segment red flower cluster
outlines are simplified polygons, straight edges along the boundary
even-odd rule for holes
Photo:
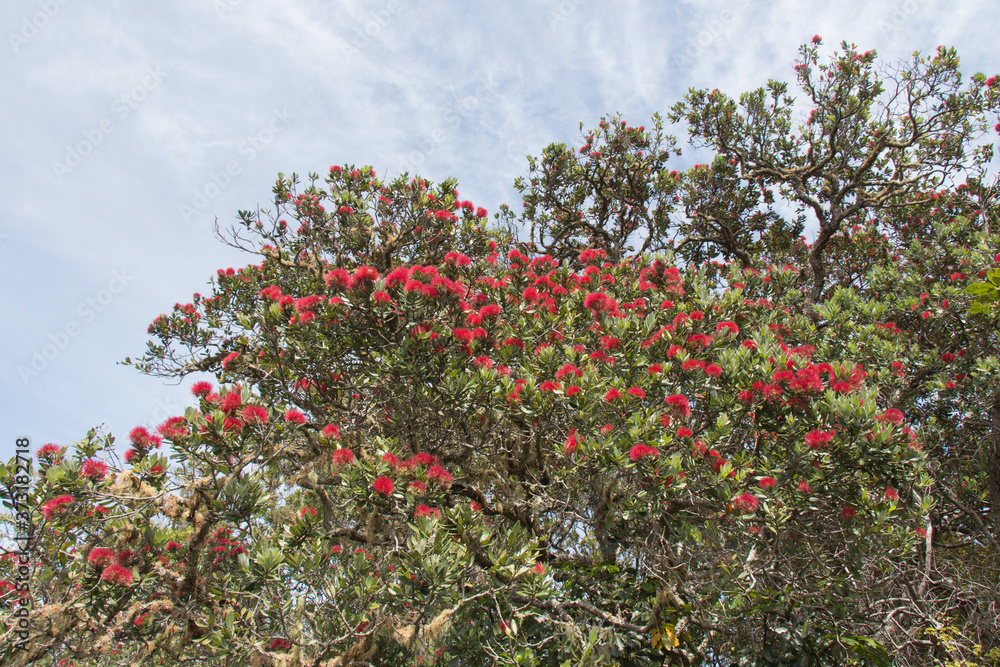
[[[352,450],[344,448],[345,449],[339,449],[333,453],[333,463],[340,465],[348,465],[352,463],[354,459],[354,454]]]
[[[414,518],[429,517],[440,518],[440,510],[437,508],[432,508],[423,504],[421,504],[416,507],[414,514]]]
[[[132,583],[134,577],[132,570],[117,563],[112,563],[103,570],[100,579],[114,585],[127,585]]]
[[[565,442],[564,449],[567,455],[572,455],[577,449],[580,442],[577,436],[577,429],[573,428],[569,433]]]
[[[57,456],[60,452],[60,447],[52,443],[49,443],[38,449],[36,453],[39,459],[46,459]]]
[[[42,505],[41,511],[43,516],[46,520],[50,520],[54,517],[63,515],[68,512],[68,505],[75,501],[72,495],[63,495],[49,500]]]
[[[758,505],[758,499],[751,493],[747,492],[736,497],[732,502],[734,511],[741,513],[750,513],[755,511]]]
[[[107,464],[89,458],[82,466],[82,475],[96,481],[100,481],[106,476],[108,469]]]
[[[241,411],[241,415],[244,421],[249,424],[266,424],[268,420],[268,412],[263,406],[257,405],[248,405]]]
[[[429,468],[427,472],[427,478],[434,481],[443,486],[449,486],[451,483],[453,478],[441,465],[434,465]]]
[[[691,411],[688,399],[683,395],[679,394],[675,394],[666,397],[665,402],[674,412],[684,418],[690,417]]]
[[[388,496],[392,494],[394,490],[394,485],[393,480],[388,477],[383,475],[378,477],[373,484],[374,491],[385,496]]]
[[[655,457],[659,455],[659,451],[655,448],[643,443],[638,443],[630,449],[629,456],[630,460],[635,461],[648,456],[651,457]]]

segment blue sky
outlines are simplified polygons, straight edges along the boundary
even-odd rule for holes
[[[527,166],[524,157],[555,141],[579,144],[579,122],[593,127],[603,114],[619,112],[633,125],[647,124],[653,112],[665,112],[690,87],[718,88],[733,95],[763,85],[769,78],[790,81],[798,46],[820,33],[830,51],[842,39],[876,51],[887,63],[944,44],[958,47],[965,73],[996,72],[994,4],[984,1],[903,0],[880,2],[836,2],[516,0],[498,3],[447,3],[428,0],[178,0],[168,3],[83,2],[79,0],[7,0],[0,8],[0,87],[4,91],[0,202],[0,336],[4,349],[0,371],[0,457],[13,456],[15,437],[30,436],[33,447],[80,440],[91,427],[103,425],[122,440],[134,425],[156,425],[188,405],[190,380],[177,387],[117,363],[146,349],[146,327],[156,316],[207,287],[215,270],[254,261],[215,240],[211,224],[233,222],[237,210],[266,205],[277,172],[324,172],[331,164],[371,164],[382,177],[416,172],[433,181],[456,176],[462,196],[493,213],[502,202],[520,207],[511,183]],[[684,168],[696,161],[689,151],[677,164]]]

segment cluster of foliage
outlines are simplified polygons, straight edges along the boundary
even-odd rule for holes
[[[307,180],[278,175],[271,211],[244,212],[225,240],[258,256],[260,263],[219,271],[211,290],[154,321],[140,371],[165,377],[212,376],[192,384],[193,405],[152,432],[137,426],[121,462],[110,437],[94,431],[74,446],[43,446],[30,501],[36,514],[32,633],[27,653],[4,647],[6,664],[231,663],[258,665],[647,665],[996,664],[1000,650],[1000,374],[1000,311],[975,304],[994,293],[970,281],[1000,273],[1000,181],[988,182],[994,147],[986,137],[1000,103],[997,77],[963,79],[951,48],[878,73],[875,54],[846,45],[822,62],[819,38],[804,47],[795,68],[801,100],[778,81],[734,100],[717,91],[692,91],[668,116],[687,125],[693,146],[713,152],[711,163],[673,172],[665,164],[678,150],[657,116],[647,130],[610,117],[585,136],[581,148],[550,145],[517,184],[525,200],[521,217],[504,208],[494,217],[460,197],[452,180],[436,184],[409,175],[383,182],[370,167],[336,166]]]

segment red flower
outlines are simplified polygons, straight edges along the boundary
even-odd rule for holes
[[[116,563],[114,563],[105,568],[101,576],[101,580],[106,581],[114,585],[124,585],[131,584],[133,580],[133,575],[132,570]]]
[[[306,423],[306,418],[303,413],[296,409],[291,409],[283,416],[286,422],[302,424]]]
[[[446,252],[444,259],[446,263],[451,263],[459,267],[466,267],[470,265],[471,261],[469,257],[461,253],[452,251],[447,253]]]
[[[411,273],[410,269],[406,267],[397,267],[388,274],[385,279],[385,284],[387,288],[390,288],[400,284],[405,284],[409,278]]]
[[[674,394],[665,398],[665,403],[684,418],[690,417],[691,413],[688,399],[683,394]]]
[[[374,491],[385,496],[388,496],[392,494],[394,490],[394,482],[388,477],[383,475],[378,477],[373,484]]]
[[[895,501],[899,499],[898,493],[891,487],[886,487],[884,494],[887,499]]]
[[[758,499],[751,493],[747,492],[742,494],[733,500],[733,507],[735,511],[742,513],[749,513],[755,511],[758,505]]]
[[[191,393],[196,396],[203,397],[212,392],[213,386],[209,382],[203,381],[198,381],[191,388]]]
[[[82,472],[83,476],[88,477],[97,481],[103,479],[107,473],[108,469],[107,464],[89,458],[82,466]]]
[[[393,467],[397,466],[399,462],[397,457],[392,453],[388,452],[382,455],[382,462],[387,462]]]
[[[629,456],[630,460],[634,461],[647,456],[655,457],[659,455],[659,451],[655,448],[643,443],[638,443],[630,449]]]
[[[567,387],[564,394],[568,397],[572,397],[581,391],[581,387],[574,385],[570,385],[572,386]]]
[[[301,509],[300,508],[299,515],[302,518],[306,518],[307,513],[309,518],[316,517],[317,511],[312,507],[308,506]]]
[[[807,433],[805,440],[806,444],[812,449],[817,449],[822,445],[831,441],[833,433],[824,431],[814,430]]]
[[[811,41],[812,41],[813,44],[817,44],[821,43],[822,39],[819,35],[814,35]]]
[[[44,518],[49,520],[56,516],[64,514],[68,511],[68,507],[64,507],[73,502],[74,498],[70,495],[64,495],[51,499],[43,504],[41,511]]]
[[[431,479],[437,482],[443,486],[447,486],[451,484],[453,478],[441,465],[434,465],[428,469],[427,474],[428,479]]]
[[[151,435],[146,428],[141,426],[135,428],[128,434],[131,441],[136,448],[147,449],[152,445],[159,447],[161,440],[158,436]]]
[[[413,465],[430,465],[434,464],[435,460],[434,456],[426,452],[421,452],[414,455],[410,460]]]
[[[39,458],[46,458],[53,457],[59,454],[60,450],[60,447],[52,443],[49,443],[38,449],[36,453]]]
[[[601,292],[595,292],[587,295],[584,300],[584,306],[588,309],[595,311],[603,310],[607,303],[607,295]]]
[[[356,269],[354,274],[350,280],[348,286],[352,288],[359,286],[362,282],[374,282],[379,278],[377,270],[375,268],[367,266],[361,266]]]
[[[226,413],[232,413],[242,405],[242,400],[240,392],[234,390],[226,394],[220,405],[221,410]]]
[[[263,424],[268,422],[268,412],[263,406],[257,405],[248,405],[241,411],[241,415],[246,423],[251,424]]]
[[[643,389],[637,386],[632,386],[634,387],[629,388],[627,392],[630,395],[636,397],[640,399],[645,399],[646,395]]]
[[[725,321],[717,324],[717,332],[721,332],[725,329],[727,334],[736,335],[739,333],[739,327],[733,322],[729,321]]]
[[[341,434],[338,426],[334,424],[329,424],[322,429],[321,433],[324,437],[334,439],[339,439]]]
[[[414,518],[427,517],[431,517],[440,518],[440,510],[436,508],[432,508],[425,505],[421,504],[416,507],[414,514]]]
[[[478,313],[481,318],[494,318],[500,315],[501,309],[499,305],[493,304],[488,304],[480,309]]]
[[[372,301],[377,304],[389,304],[392,300],[391,296],[385,291],[380,290],[372,293]]]
[[[899,409],[891,408],[873,418],[877,421],[890,422],[899,425],[903,424],[904,418],[903,414]]]
[[[685,427],[679,427],[676,433],[677,437],[689,437],[693,435],[693,432],[689,428]]]
[[[88,561],[94,566],[98,568],[103,568],[115,562],[115,555],[112,549],[101,547],[97,547],[92,550],[88,556]]]
[[[579,441],[577,438],[577,429],[573,428],[569,433],[566,441],[564,445],[564,449],[567,455],[572,455],[578,447]]]
[[[344,448],[334,452],[333,457],[333,463],[341,465],[347,465],[352,463],[354,459],[354,454],[352,450]]]
[[[546,391],[551,392],[559,389],[560,388],[558,383],[551,381],[545,381],[539,386],[539,390],[544,392]]]
[[[177,416],[169,418],[157,428],[158,433],[163,437],[171,439],[178,439],[186,437],[189,433],[184,417]]]
[[[776,484],[776,480],[771,477],[764,477],[759,480],[759,484],[760,488],[765,490],[774,487]]]
[[[715,364],[709,364],[705,367],[704,372],[711,377],[717,377],[722,374],[723,370],[722,368]]]
[[[608,402],[612,402],[617,399],[621,396],[621,392],[616,389],[612,388],[607,391],[603,398],[604,401]]]
[[[662,366],[659,364],[654,364],[649,367],[648,373],[651,377],[652,375],[662,373]]]
[[[806,480],[800,480],[798,487],[799,491],[808,493],[812,491],[811,487]]]
[[[567,363],[558,370],[555,374],[555,379],[560,380],[567,375],[571,374],[577,377],[582,377],[583,373],[577,366]]]
[[[841,509],[841,515],[844,520],[850,520],[856,516],[856,509],[849,505],[845,506]]]

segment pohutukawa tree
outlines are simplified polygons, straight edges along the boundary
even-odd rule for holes
[[[846,45],[823,61],[818,37],[803,48],[795,71],[802,99],[777,82],[734,100],[719,92],[693,91],[670,112],[714,158],[683,172],[667,164],[679,152],[657,116],[648,129],[607,117],[574,148],[550,145],[518,184],[526,205],[520,219],[504,207],[495,217],[459,196],[454,180],[436,184],[408,175],[384,182],[368,167],[336,166],[307,184],[279,174],[270,211],[245,212],[223,238],[257,257],[245,268],[220,270],[210,290],[153,321],[148,351],[135,364],[143,373],[192,380],[192,406],[152,432],[137,426],[120,461],[109,436],[93,432],[75,446],[43,446],[31,498],[35,521],[33,616],[27,652],[5,644],[9,664],[185,663],[207,661],[259,665],[355,665],[968,664],[1000,655],[996,579],[1000,566],[1000,388],[996,379],[998,311],[981,305],[993,293],[969,282],[1000,261],[993,146],[985,137],[1000,102],[996,77],[963,79],[951,49],[879,71],[875,55]]]

